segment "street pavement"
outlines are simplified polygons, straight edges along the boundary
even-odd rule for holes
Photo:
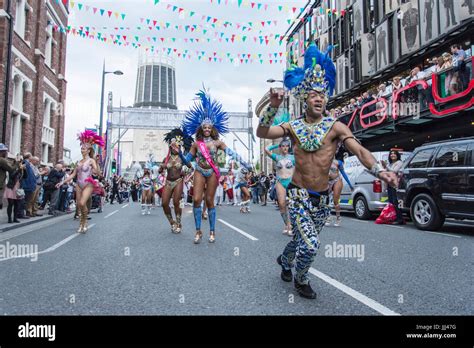
[[[403,226],[376,225],[373,221],[359,221],[349,214],[344,215],[341,227],[325,227],[321,234],[321,247],[311,270],[311,283],[318,296],[317,300],[308,300],[298,296],[292,284],[280,280],[280,268],[275,261],[290,238],[281,233],[283,227],[279,213],[272,203],[265,207],[253,205],[250,214],[240,214],[238,207],[222,206],[217,208],[217,231],[215,244],[208,243],[209,221],[203,221],[204,238],[200,245],[193,244],[194,224],[191,207],[185,207],[183,214],[183,234],[172,234],[161,208],[154,208],[150,216],[141,216],[139,203],[106,205],[102,214],[92,213],[91,228],[85,235],[75,233],[79,223],[67,215],[0,233],[0,245],[18,246],[29,245],[37,246],[39,254],[21,258],[9,256],[0,260],[0,314],[5,315],[470,315],[474,313],[472,294],[472,274],[474,255],[474,229],[471,223],[450,223],[437,233],[418,230],[411,225]]]

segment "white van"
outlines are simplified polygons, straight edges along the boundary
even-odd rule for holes
[[[371,175],[361,163],[356,156],[350,156],[344,160],[344,169],[352,184],[354,190],[353,192],[343,178],[344,183],[340,201],[341,210],[348,211],[353,211],[358,219],[365,220],[370,219],[373,213],[379,213],[384,208],[388,201],[387,189],[385,183]],[[372,153],[379,163],[383,161],[388,164],[389,151]],[[401,152],[401,158],[403,162],[410,156],[411,152]]]

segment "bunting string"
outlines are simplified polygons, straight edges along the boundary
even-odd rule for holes
[[[141,48],[148,52],[148,51],[165,54],[176,58],[189,59],[193,58],[204,61],[219,63],[225,62],[245,64],[260,63],[260,64],[267,63],[272,64],[283,63],[286,59],[286,52],[258,53],[242,53],[220,52],[215,51],[211,52],[204,50],[189,50],[191,49],[180,50],[176,48],[164,47],[152,45],[147,45],[140,42],[136,42],[136,38],[131,38],[126,36],[110,34],[106,35],[99,32],[80,30],[74,28],[70,30],[66,29],[66,34],[81,38],[98,41],[105,44],[111,44],[123,47],[131,47],[137,49]],[[58,31],[59,28],[54,28]]]
[[[278,27],[280,25],[289,25],[295,20],[289,19],[283,21],[273,20],[263,20],[244,22],[233,22],[220,19],[206,14],[202,14],[177,6],[168,3],[165,7],[166,10],[173,12],[184,18],[200,18],[201,21],[214,28],[231,28],[242,31],[262,30],[268,28]],[[62,2],[69,5],[69,9],[76,9],[80,11],[107,18],[113,18],[124,21],[129,16],[125,13],[83,4],[74,0],[56,0],[57,3]],[[322,7],[323,11],[313,14],[317,16],[327,15],[331,16],[344,15],[346,10],[337,11],[337,9],[331,9]],[[156,23],[163,22],[156,19],[148,18],[140,18],[141,24],[147,23],[147,25],[157,27]],[[289,10],[295,14],[298,8],[285,5],[278,5],[284,9]],[[302,13],[305,8],[299,8]],[[300,21],[306,20],[301,16]]]
[[[221,43],[234,44],[240,43],[249,44],[258,44],[263,46],[276,45],[282,46],[284,37],[278,34],[273,34],[253,36],[243,35],[237,34],[227,35],[223,32],[209,32],[205,28],[203,33],[208,37],[188,37],[184,38],[178,37],[170,37],[148,36],[136,35],[134,31],[142,31],[148,29],[152,30],[152,27],[138,27],[134,28],[126,27],[102,27],[98,28],[94,26],[89,26],[85,25],[79,26],[69,26],[64,28],[49,22],[54,28],[56,32],[66,33],[68,31],[98,32],[105,36],[109,34],[103,31],[109,31],[113,30],[118,33],[113,34],[115,35],[135,39],[136,42],[146,41],[163,42],[206,43],[217,42]],[[199,33],[196,29],[195,33]],[[130,32],[126,34],[123,32]]]

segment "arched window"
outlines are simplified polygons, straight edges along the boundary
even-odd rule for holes
[[[53,68],[53,44],[54,40],[53,35],[53,27],[54,23],[51,15],[48,13],[47,15],[48,21],[46,29],[46,33],[45,54],[45,63],[51,68]]]
[[[24,40],[25,36],[26,30],[27,8],[27,5],[26,0],[17,0],[16,2],[15,23],[14,29],[20,37],[21,36]]]
[[[52,104],[50,99],[45,99],[44,104],[44,108],[43,125],[49,127],[50,127],[51,117],[51,110]]]
[[[15,155],[21,152],[21,151],[23,120],[28,120],[30,116],[25,112],[27,103],[26,100],[28,91],[32,92],[32,81],[19,71],[14,68],[13,73],[13,97],[11,105],[11,118],[10,141],[10,152]]]
[[[56,116],[58,103],[50,96],[44,93],[44,107],[43,116],[42,139],[42,163],[46,164],[50,162],[50,158],[51,150],[55,145],[55,130],[52,126],[53,122],[53,118]]]
[[[13,80],[13,97],[12,104],[13,108],[19,111],[23,111],[23,82],[22,78],[18,75],[15,75],[14,79]]]
[[[21,113],[23,112],[24,87],[23,80],[19,75],[14,76],[13,93],[12,107],[11,120],[11,125],[10,148],[10,152],[15,155],[21,152],[22,121],[21,117]]]

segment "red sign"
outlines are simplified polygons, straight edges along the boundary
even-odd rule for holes
[[[459,93],[445,97],[441,97],[438,92],[437,88],[431,88],[432,92],[433,98],[440,104],[429,103],[430,112],[435,116],[443,116],[467,109],[474,105],[474,95],[472,92],[474,88],[474,79],[471,79],[467,89]],[[348,125],[350,127],[358,115],[362,128],[366,129],[374,127],[384,122],[388,117],[388,108],[389,102],[384,98],[379,98],[363,105],[360,109],[356,109],[353,113]],[[392,96],[391,105],[392,105],[391,116],[393,120],[397,120],[400,116],[400,104],[398,101],[401,93],[412,88],[418,88],[419,85],[423,89],[427,89],[431,87],[428,84],[425,80],[415,80],[400,89],[393,92]],[[437,109],[439,106],[443,106],[453,101],[470,96],[471,94],[471,98],[466,103],[442,110]],[[364,114],[364,110],[372,105],[381,103],[383,107],[374,111]],[[438,86],[438,74],[432,74],[432,86]],[[378,116],[376,121],[366,123],[365,120],[376,115]]]

